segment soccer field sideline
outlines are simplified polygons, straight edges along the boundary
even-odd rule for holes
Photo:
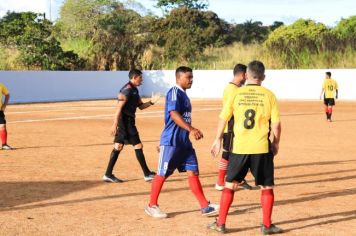
[[[57,121],[76,120],[91,120],[95,119],[100,120],[111,120],[114,115],[115,105],[100,107],[102,106],[94,104],[97,103],[106,103],[106,101],[102,101],[91,101],[88,103],[95,103],[92,105],[74,105],[77,103],[86,103],[82,101],[76,102],[69,102],[61,104],[57,104],[55,103],[46,105],[40,104],[31,104],[11,105],[9,111],[7,112],[9,119],[8,124],[28,123],[39,122]],[[208,99],[194,99],[193,101],[200,103],[201,102],[208,102],[210,101],[214,104],[199,104],[194,107],[193,112],[216,111],[221,110],[222,106],[215,103],[220,103],[220,100],[216,99],[206,100]],[[150,118],[163,117],[164,110],[163,103],[161,102],[155,106],[153,111],[142,111],[138,110],[137,114],[137,118],[141,119],[144,118]],[[59,117],[53,114],[53,117],[37,119],[26,118],[18,119],[14,118],[20,115],[30,115],[35,113],[42,115],[48,113],[58,113],[62,115],[71,115],[73,116]],[[309,113],[301,112],[293,112],[291,113],[281,113],[281,116],[286,116],[315,115],[319,114],[314,112]],[[109,113],[105,112],[104,114],[88,115],[74,115],[78,112],[91,112],[94,111],[112,111]],[[279,102],[289,102],[293,103],[306,102],[317,102],[312,100],[297,101],[295,100],[282,100]],[[353,103],[353,101],[341,101],[344,103]],[[50,109],[52,108],[62,108],[60,109]],[[320,114],[324,113],[320,109]],[[21,108],[21,112],[17,110]],[[32,110],[25,110],[30,109]]]

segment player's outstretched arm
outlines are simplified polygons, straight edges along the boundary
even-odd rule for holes
[[[143,103],[141,99],[141,97],[139,103],[142,105],[139,105],[139,109],[142,110],[147,108],[155,104],[160,98],[160,93],[152,93],[151,99],[147,102]]]
[[[280,121],[277,123],[271,124],[272,134],[272,150],[274,155],[277,155],[279,150],[279,145],[281,134],[281,130],[282,130]]]
[[[113,124],[111,128],[111,135],[114,136],[116,134],[119,118],[121,114],[122,109],[125,104],[127,100],[126,96],[122,95],[124,94],[119,93],[118,97],[118,101],[116,111],[114,117]]]
[[[200,130],[193,127],[183,119],[183,117],[176,111],[171,111],[170,114],[171,117],[174,122],[180,127],[186,130],[191,134],[193,135],[196,140],[203,138],[203,134]]]
[[[218,124],[216,137],[212,145],[211,149],[211,153],[213,157],[216,157],[219,153],[221,149],[221,143],[223,136],[224,130],[227,122],[224,120],[220,118]]]
[[[320,96],[320,100],[322,100],[322,96],[324,92],[324,88],[323,90],[322,88]]]

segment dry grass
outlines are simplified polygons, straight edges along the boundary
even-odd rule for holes
[[[191,67],[194,69],[206,69],[210,70],[217,69],[231,69],[237,63],[242,63],[246,64],[252,60],[259,60],[263,61],[268,69],[291,69],[291,62],[283,61],[282,56],[277,55],[273,55],[261,44],[253,44],[245,45],[241,43],[236,43],[231,45],[219,48],[209,47],[199,56],[193,60],[189,61],[166,60],[163,56],[164,52],[163,48],[151,45],[144,53],[137,63],[141,65],[141,68],[147,70],[174,69],[183,64]],[[311,69],[334,68],[356,68],[356,50],[349,48],[342,52],[324,52],[317,54],[304,53],[297,56],[297,64],[293,63],[293,69]],[[25,70],[28,69],[17,62],[20,54],[19,50],[0,48],[0,70]],[[90,53],[92,45],[88,41],[82,40],[69,40],[61,43],[64,50],[72,50],[81,57],[90,60],[93,55]]]
[[[18,50],[14,49],[9,49],[0,47],[0,70],[27,70],[27,67],[23,66],[22,64],[18,63],[18,60],[20,56],[20,52]]]

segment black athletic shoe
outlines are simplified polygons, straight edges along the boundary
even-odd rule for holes
[[[246,180],[243,180],[243,182],[241,186],[243,188],[248,190],[252,190],[252,186],[248,184]]]
[[[119,179],[113,175],[109,176],[104,175],[102,178],[105,182],[118,183],[120,183],[125,182],[123,180]]]
[[[272,223],[268,229],[266,226],[262,225],[261,227],[261,231],[263,235],[278,234],[283,232],[283,230],[282,229],[278,227],[273,224]]]

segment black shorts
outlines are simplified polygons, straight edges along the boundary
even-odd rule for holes
[[[229,133],[224,133],[223,138],[223,149],[222,158],[226,160],[229,160],[229,154],[232,150],[233,146],[233,142],[234,134],[231,132],[227,132]]]
[[[5,115],[3,111],[0,111],[0,124],[6,124],[6,122]]]
[[[226,182],[231,182],[236,181],[240,183],[244,180],[250,168],[251,172],[255,179],[255,185],[268,186],[274,186],[274,163],[273,161],[274,157],[272,153],[258,154],[238,154],[230,153],[227,171]]]
[[[114,143],[129,144],[136,145],[140,143],[142,143],[141,142],[138,131],[135,125],[135,118],[122,114],[120,120],[119,118],[119,123],[117,131],[114,139]]]
[[[327,106],[334,106],[335,104],[335,99],[333,98],[324,98],[324,104]]]

